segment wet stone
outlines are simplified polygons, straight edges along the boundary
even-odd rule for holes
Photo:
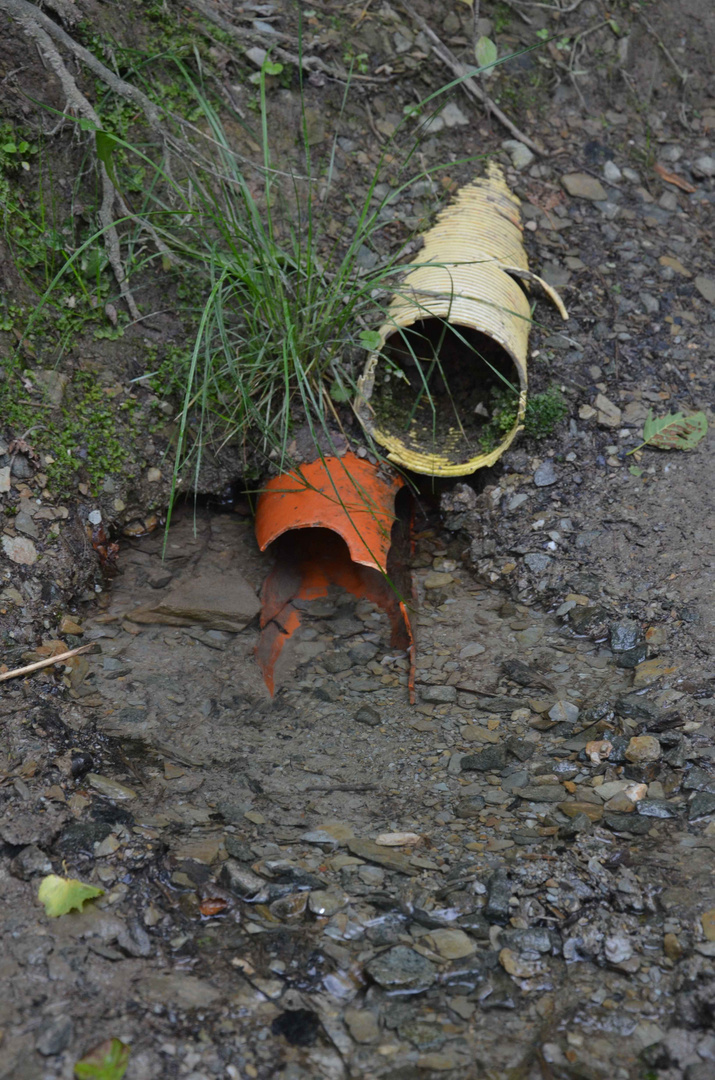
[[[219,877],[219,883],[237,895],[243,897],[253,895],[265,886],[265,881],[251,870],[233,859],[229,858],[223,865]]]
[[[329,673],[334,674],[350,669],[354,664],[345,653],[336,653],[322,658],[321,664]]]
[[[564,840],[573,839],[582,833],[588,833],[592,831],[593,827],[591,819],[584,813],[580,812],[575,815],[568,823],[560,827],[558,833],[558,838]]]
[[[57,840],[56,847],[65,857],[82,854],[92,854],[94,843],[100,843],[112,832],[110,823],[96,821],[92,822],[77,822],[70,825],[64,830]]]
[[[640,835],[647,834],[652,826],[652,821],[648,818],[632,813],[621,813],[604,811],[602,821],[606,826],[616,832],[627,832]]]
[[[376,656],[379,650],[377,646],[370,642],[357,642],[348,649],[348,656],[353,664],[366,664]]]
[[[455,702],[457,697],[457,692],[456,687],[449,685],[440,685],[424,686],[419,686],[419,693],[421,700],[426,703],[439,704],[447,704]]]
[[[350,852],[357,857],[403,874],[414,876],[417,872],[411,865],[406,856],[392,849],[383,847],[369,840],[351,838],[346,841]]]
[[[535,486],[540,487],[550,486],[558,482],[558,476],[551,460],[548,460],[536,469],[533,478]]]
[[[636,809],[639,815],[663,819],[678,817],[678,811],[676,807],[664,799],[646,799],[637,802]]]
[[[432,963],[409,947],[398,945],[377,956],[366,965],[366,971],[376,983],[386,989],[391,990],[415,991],[429,987],[435,981],[435,969]]]
[[[560,784],[545,784],[543,785],[531,785],[520,788],[515,792],[522,799],[533,802],[561,802],[564,796],[565,790]]]
[[[249,845],[240,838],[232,834],[227,834],[224,838],[224,845],[229,855],[241,862],[245,862],[249,863],[254,861],[254,855]]]
[[[609,638],[610,647],[613,652],[624,652],[633,649],[638,643],[640,632],[640,626],[635,620],[623,619],[610,625],[609,630],[610,637]]]
[[[692,767],[685,775],[682,786],[684,790],[690,790],[703,791],[715,794],[715,777],[704,769],[699,767]]]
[[[12,860],[10,864],[11,874],[26,881],[39,873],[45,875],[52,872],[52,865],[48,857],[36,845],[32,844],[24,848]]]
[[[647,658],[648,648],[647,643],[642,643],[629,650],[616,653],[616,663],[618,667],[625,669],[634,669]]]
[[[485,915],[490,922],[505,925],[508,920],[510,912],[509,902],[512,892],[511,884],[504,869],[498,869],[490,878],[487,887],[487,901],[485,909]]]
[[[362,1044],[375,1042],[378,1038],[380,1033],[379,1025],[376,1016],[368,1009],[360,1009],[348,1008],[344,1015],[344,1019],[352,1038],[357,1042]]]
[[[72,1022],[70,1016],[62,1015],[51,1021],[44,1026],[36,1042],[36,1049],[44,1057],[56,1056],[66,1050],[72,1040],[73,1032]]]
[[[559,699],[548,712],[548,716],[556,723],[575,723],[578,719],[580,712],[579,708],[574,704],[564,699]]]
[[[547,571],[552,563],[552,559],[547,555],[540,553],[530,553],[524,556],[524,561],[527,567],[534,573],[543,573]]]
[[[326,890],[317,890],[310,893],[308,900],[308,905],[311,912],[317,916],[322,917],[331,917],[346,906],[347,900],[343,894]]]
[[[709,816],[715,813],[715,794],[708,792],[699,792],[693,799],[688,808],[688,818],[692,821],[705,816]]]
[[[371,727],[377,727],[381,722],[381,717],[379,712],[370,706],[363,706],[355,713],[354,718],[356,722],[364,724]]]
[[[481,811],[486,805],[484,797],[477,794],[461,798],[456,805],[455,810],[455,816],[461,819],[467,819],[478,818]]]
[[[461,758],[461,771],[500,771],[506,765],[506,748],[502,745],[492,744],[475,754],[466,755]]]

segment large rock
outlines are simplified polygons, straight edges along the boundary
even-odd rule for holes
[[[178,626],[200,624],[206,628],[234,632],[240,631],[257,616],[260,610],[260,602],[253,589],[240,574],[234,571],[224,573],[199,571],[194,577],[180,582],[165,593],[157,604],[143,606],[129,613],[128,618],[137,623],[159,623]]]

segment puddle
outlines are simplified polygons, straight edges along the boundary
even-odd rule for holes
[[[117,777],[134,791],[128,803],[136,832],[163,846],[159,890],[148,888],[149,931],[171,969],[147,981],[144,1000],[178,1001],[181,1009],[219,1008],[256,1076],[268,1076],[292,1061],[295,1077],[362,1075],[463,1075],[476,1058],[499,1072],[531,1065],[534,1007],[547,1011],[554,1028],[573,1017],[595,1042],[618,1035],[618,1052],[635,1060],[649,1034],[641,1020],[615,1027],[606,1000],[623,1000],[638,986],[648,990],[647,1022],[657,1029],[669,972],[662,949],[663,933],[679,931],[648,892],[646,856],[654,847],[698,878],[676,770],[682,734],[662,727],[656,741],[666,763],[626,759],[631,737],[649,727],[632,694],[633,675],[604,644],[573,634],[571,614],[582,598],[561,615],[513,603],[496,588],[480,586],[459,564],[459,542],[428,519],[418,530],[412,564],[418,604],[413,620],[417,637],[416,705],[409,705],[409,657],[391,644],[390,618],[380,607],[329,583],[315,599],[295,598],[301,621],[282,653],[279,685],[271,699],[254,652],[259,640],[258,597],[272,562],[258,552],[251,521],[238,515],[202,513],[177,517],[162,564],[162,537],[154,534],[123,549],[107,610],[87,624],[85,636],[102,645],[76,698],[104,733],[120,737],[136,774]],[[198,580],[215,602],[216,623],[204,602],[200,621],[181,626],[132,621],[138,611],[176,615]],[[610,741],[613,759],[588,757],[586,743]],[[637,788],[651,808],[639,814],[625,792]],[[96,864],[109,878],[114,873],[109,855]],[[119,851],[127,840],[115,824]]]

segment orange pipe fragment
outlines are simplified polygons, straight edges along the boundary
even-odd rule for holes
[[[395,498],[403,482],[397,478],[385,478],[379,468],[349,452],[340,458],[334,457],[316,460],[297,471],[270,479],[258,500],[255,527],[257,541],[262,551],[282,537],[276,564],[266,580],[262,594],[261,636],[255,653],[271,695],[275,692],[275,667],[284,645],[300,624],[300,615],[292,601],[316,599],[327,595],[330,584],[340,585],[356,597],[369,599],[387,611],[392,626],[391,646],[409,650],[414,669],[414,643],[406,604],[401,600],[387,574],[392,526],[395,520]],[[312,530],[289,538],[284,535],[295,530]],[[414,701],[413,674],[410,680],[410,700]]]

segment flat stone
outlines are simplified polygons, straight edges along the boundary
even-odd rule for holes
[[[460,738],[466,742],[478,742],[494,744],[499,742],[502,737],[498,731],[493,731],[477,724],[473,724],[460,728]]]
[[[376,983],[386,989],[417,991],[428,988],[435,980],[436,975],[434,965],[414,950],[403,945],[398,945],[373,958],[366,966],[366,971]]]
[[[132,788],[111,779],[92,773],[87,773],[85,778],[87,783],[93,788],[101,794],[109,798],[117,800],[131,800],[137,798],[137,793]]]
[[[257,893],[265,886],[266,882],[249,868],[231,857],[230,858],[223,863],[219,877],[219,883],[237,895],[243,897],[251,896]]]
[[[588,817],[591,822],[598,822],[603,817],[603,809],[601,805],[578,801],[565,801],[558,804],[558,809],[573,819],[582,814]]]
[[[519,172],[528,167],[535,161],[535,155],[525,144],[515,139],[507,139],[502,142],[501,146],[508,153],[514,168]]]
[[[676,673],[678,667],[671,665],[663,656],[652,660],[645,661],[637,666],[634,671],[633,688],[641,688],[650,685],[662,677]]]
[[[426,703],[439,704],[447,704],[455,702],[457,697],[457,690],[455,686],[449,685],[423,685],[419,687],[419,694],[422,701]]]
[[[527,567],[533,572],[538,574],[546,572],[552,564],[552,559],[547,555],[540,553],[529,553],[524,556],[524,561]]]
[[[145,975],[137,985],[138,994],[145,1000],[166,1006],[171,1004],[181,1009],[210,1008],[223,997],[222,991],[216,989],[207,982],[189,974],[156,974],[154,975]]]
[[[549,718],[557,723],[575,723],[578,719],[580,712],[579,708],[574,704],[564,699],[558,699],[548,713]]]
[[[0,469],[0,494],[8,493],[11,487],[11,473],[9,465]]]
[[[468,659],[482,654],[486,651],[484,646],[478,643],[472,643],[462,648],[459,654],[460,659]]]
[[[596,202],[605,202],[607,198],[607,192],[599,180],[584,173],[575,173],[562,176],[561,181],[567,193],[573,197]]]
[[[430,946],[443,958],[449,960],[454,960],[474,955],[477,950],[476,942],[463,931],[458,929],[441,928],[432,931],[425,939]]]
[[[617,832],[628,832],[636,834],[644,834],[648,833],[653,824],[649,819],[633,813],[615,813],[606,811],[603,815],[603,822],[609,828]]]
[[[703,177],[707,178],[715,176],[715,157],[707,155],[702,155],[693,162],[693,173],[698,177]]]
[[[60,621],[59,626],[59,633],[79,636],[84,634],[84,628],[74,619],[68,615],[64,615]]]
[[[455,807],[455,816],[461,819],[469,819],[478,818],[481,811],[486,805],[485,800],[482,795],[475,794],[463,798],[459,800]]]
[[[424,578],[423,585],[426,590],[430,590],[442,588],[453,583],[455,579],[451,574],[443,572],[430,570]]]
[[[344,908],[347,904],[347,897],[343,894],[334,890],[315,890],[310,893],[308,901],[308,906],[311,912],[317,916],[322,917],[331,917]]]
[[[37,549],[31,539],[24,537],[14,537],[2,536],[2,546],[6,556],[13,562],[19,565],[24,565],[31,566],[37,561],[38,555]]]
[[[505,767],[507,751],[505,745],[489,745],[477,753],[463,756],[461,760],[461,772],[472,771],[499,771]]]
[[[413,876],[417,873],[406,856],[392,849],[383,847],[369,840],[353,838],[347,840],[347,848],[354,856],[406,875]]]
[[[206,628],[236,632],[241,630],[259,614],[261,605],[256,593],[235,568],[222,573],[202,572],[200,568],[196,574],[183,580],[165,593],[159,603],[138,608],[127,615],[131,621],[141,623],[162,623],[168,625],[184,626],[197,623]]]
[[[538,467],[534,473],[533,479],[535,486],[540,487],[550,486],[558,482],[558,476],[551,460],[548,460]]]
[[[715,304],[715,279],[706,277],[702,275],[698,275],[694,280],[694,285],[702,297],[710,304]]]
[[[378,1021],[374,1013],[367,1009],[348,1008],[344,1014],[344,1019],[352,1038],[357,1042],[362,1044],[375,1042],[379,1038],[380,1030]]]
[[[524,800],[535,802],[553,802],[557,803],[564,798],[564,788],[559,784],[545,784],[543,785],[532,785],[520,788],[514,793]]]
[[[597,411],[597,416],[598,422],[601,426],[609,428],[616,428],[621,426],[622,420],[622,414],[620,408],[613,403],[604,394],[599,393],[596,398],[594,404]]]
[[[607,160],[604,166],[604,176],[606,180],[612,183],[617,183],[621,182],[623,175],[619,167],[612,161]]]

